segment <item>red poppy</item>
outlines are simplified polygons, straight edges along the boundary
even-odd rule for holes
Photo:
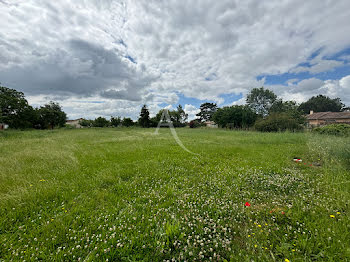
[[[286,212],[282,211],[281,214],[284,215],[285,213]]]
[[[252,205],[248,202],[246,202],[245,205],[247,207]]]

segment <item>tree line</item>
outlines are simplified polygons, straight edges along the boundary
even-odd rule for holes
[[[183,127],[187,125],[192,128],[203,126],[206,122],[211,121],[215,122],[220,128],[239,129],[247,129],[254,128],[260,131],[272,131],[295,130],[302,129],[305,122],[305,115],[312,110],[315,112],[324,112],[328,111],[337,112],[348,110],[339,98],[332,99],[322,95],[314,96],[304,103],[298,104],[294,101],[285,101],[280,98],[271,90],[263,88],[253,88],[247,96],[245,105],[238,105],[226,106],[219,108],[217,104],[208,102],[201,104],[197,119],[187,122],[188,116],[181,105],[178,105],[176,109],[166,111],[175,127]],[[65,113],[58,103],[51,102],[36,109],[29,105],[23,93],[6,87],[0,86],[0,123],[6,123],[12,128],[32,128],[45,129],[65,126],[67,117]],[[146,128],[153,127],[157,127],[159,123],[166,120],[162,119],[162,115],[166,109],[161,109],[154,117],[150,117],[150,113],[146,104],[142,106],[138,120],[134,122],[131,118],[111,117],[109,121],[103,117],[98,117],[93,120],[81,120],[80,125],[86,127],[105,127],[110,126],[114,127],[123,126],[127,127],[134,126],[138,126]]]
[[[123,119],[120,117],[113,117],[109,120],[103,117],[99,117],[93,120],[82,120],[78,123],[82,126],[87,127],[110,127],[108,126],[115,127],[122,126],[126,127],[135,126],[139,126],[144,128],[157,127],[160,122],[166,122],[166,120],[162,119],[162,115],[166,109],[161,109],[154,117],[150,117],[150,113],[147,105],[143,105],[139,117],[137,121],[133,121],[131,118],[125,117]],[[169,115],[171,121],[175,127],[182,127],[186,126],[186,121],[188,117],[188,114],[186,114],[182,106],[179,104],[175,110],[167,110],[167,114]]]
[[[350,109],[342,103],[340,98],[332,99],[326,96],[320,95],[311,97],[308,101],[298,104],[294,101],[284,101],[280,98],[272,91],[263,87],[252,89],[247,96],[245,105],[240,105],[226,106],[219,109],[215,103],[203,103],[200,107],[200,111],[197,115],[199,118],[190,122],[190,127],[196,127],[201,126],[203,122],[209,121],[213,121],[221,127],[231,129],[236,128],[243,129],[254,128],[259,131],[270,131],[298,130],[303,129],[306,120],[304,116],[312,110],[315,112],[328,112],[326,111],[338,112]]]
[[[28,104],[23,93],[6,87],[0,86],[0,123],[4,123],[8,124],[12,128],[21,129],[30,128],[45,129],[58,127],[62,127],[65,125],[67,116],[58,103],[52,102],[52,101],[38,108],[34,108]]]

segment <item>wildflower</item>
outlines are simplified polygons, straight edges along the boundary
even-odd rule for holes
[[[257,246],[255,243],[254,247],[256,248]]]
[[[290,260],[286,258],[285,261],[286,262],[290,262]]]
[[[336,214],[340,215],[342,213],[338,212]]]
[[[251,237],[251,235],[248,235],[248,237]]]
[[[257,226],[261,228],[262,227],[260,224]]]
[[[335,218],[335,216],[334,215],[330,215],[330,218]]]
[[[248,207],[252,205],[248,202],[246,202],[245,205],[247,207]]]
[[[286,212],[282,211],[281,214],[284,215],[285,213]]]

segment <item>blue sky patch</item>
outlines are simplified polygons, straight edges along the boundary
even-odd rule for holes
[[[260,75],[255,79],[260,80],[265,78],[265,85],[287,85],[287,81],[291,79],[297,79],[300,81],[306,79],[312,78],[316,78],[324,81],[327,80],[336,80],[346,76],[350,74],[350,63],[346,61],[342,57],[350,55],[350,47],[332,56],[326,58],[324,59],[331,60],[343,61],[344,65],[336,67],[328,71],[317,73],[304,72],[296,73],[289,73],[291,72],[281,74],[273,75]],[[310,68],[311,66],[310,61],[314,58],[320,53],[322,49],[320,49],[315,52],[308,58],[306,62],[300,63],[297,67],[301,66]]]

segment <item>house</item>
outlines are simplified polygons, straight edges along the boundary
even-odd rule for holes
[[[206,121],[205,123],[206,127],[213,128],[218,128],[218,125],[213,121]]]
[[[8,129],[9,125],[8,125],[4,123],[0,123],[0,130]]]
[[[72,120],[68,120],[66,121],[66,125],[68,125],[72,126],[76,128],[82,128],[82,127],[79,122],[82,120],[85,120],[82,118],[78,118],[80,119]]]
[[[339,123],[346,124],[350,124],[350,113],[349,111],[339,112],[318,112],[314,113],[313,111],[310,111],[310,114],[306,116],[307,122],[308,127],[317,127],[326,125],[331,124]]]

